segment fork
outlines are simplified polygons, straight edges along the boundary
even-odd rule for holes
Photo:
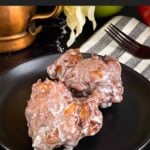
[[[135,40],[128,36],[115,26],[112,24],[110,24],[105,31],[109,36],[117,42],[120,46],[121,47],[128,52],[133,55],[137,57],[146,59],[150,58],[150,47],[143,45],[135,41]]]

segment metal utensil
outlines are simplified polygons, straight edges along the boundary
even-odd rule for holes
[[[143,45],[139,43],[130,37],[128,36],[115,26],[116,25],[110,24],[105,30],[110,37],[114,40],[125,50],[133,55],[137,57],[146,59],[150,58],[150,47]]]

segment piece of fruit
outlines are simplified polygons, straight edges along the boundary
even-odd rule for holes
[[[146,24],[150,26],[150,6],[139,6],[138,9],[138,11],[140,15]]]
[[[112,6],[96,6],[95,11],[95,17],[107,17],[113,15],[117,13],[121,10],[122,10],[123,6],[118,5],[114,5]]]

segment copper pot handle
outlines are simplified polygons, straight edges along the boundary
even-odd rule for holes
[[[40,13],[33,16],[30,20],[28,26],[28,30],[31,35],[37,35],[42,29],[42,25],[41,25],[37,27],[35,25],[35,21],[41,19],[46,19],[51,17],[55,17],[59,15],[60,14],[62,10],[62,6],[56,6],[52,12],[48,13]]]

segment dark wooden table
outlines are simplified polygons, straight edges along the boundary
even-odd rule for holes
[[[29,59],[50,54],[58,53],[59,52],[56,45],[56,41],[61,34],[60,28],[59,27],[63,25],[58,25],[61,20],[62,22],[63,15],[62,15],[58,17],[60,18],[51,19],[41,22],[43,25],[43,31],[40,33],[38,35],[35,41],[32,45],[27,48],[17,52],[11,53],[1,53],[0,56],[0,73],[5,71],[13,66],[22,62]],[[71,46],[72,48],[79,47],[83,43],[97,30],[102,26],[109,20],[115,16],[113,16],[109,17],[96,19],[97,23],[97,27],[95,31],[92,30],[92,26],[90,22],[87,22],[82,33],[78,38],[75,43]],[[122,11],[117,14],[118,15],[122,15],[134,17],[142,21],[137,11],[137,7],[133,6],[126,6]],[[60,38],[60,46],[66,50],[67,50],[66,42],[69,37],[69,29],[68,32],[64,37]],[[44,6],[40,7],[41,6],[38,6],[38,10],[41,11],[41,10],[45,10]],[[145,149],[149,150],[150,148],[150,146],[149,146]],[[48,9],[48,7],[45,8]]]

